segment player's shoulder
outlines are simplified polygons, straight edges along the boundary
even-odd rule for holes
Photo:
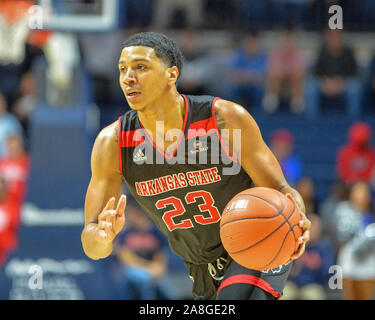
[[[189,101],[189,106],[193,108],[193,111],[206,110],[211,110],[213,109],[218,112],[229,113],[235,113],[239,115],[242,115],[248,112],[240,105],[234,102],[227,100],[221,98],[221,97],[209,95],[183,95]]]
[[[95,140],[91,155],[91,166],[94,174],[99,174],[109,176],[113,174],[117,175],[119,171],[118,160],[118,135],[119,121],[116,121],[105,127],[100,131]]]
[[[241,116],[248,114],[247,110],[242,106],[232,101],[227,100],[223,99],[217,99],[214,104],[215,111],[223,113],[236,115]]]
[[[247,110],[242,106],[234,102],[228,100],[222,99],[217,99],[214,104],[214,113],[217,123],[226,123],[225,127],[231,127],[235,128],[249,125],[249,121],[253,122],[254,120]]]
[[[103,142],[117,141],[115,140],[118,139],[119,123],[118,119],[107,126],[102,129],[99,133],[97,137],[97,139],[102,141]]]
[[[97,136],[95,142],[94,147],[94,151],[100,152],[101,153],[116,152],[118,147],[118,139],[119,125],[119,121],[117,120],[102,129]]]

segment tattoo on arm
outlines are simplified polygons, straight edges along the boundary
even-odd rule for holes
[[[117,123],[116,126],[114,128],[113,135],[115,138],[115,140],[114,140],[117,145],[119,141],[119,136],[118,131],[119,133],[119,127]]]
[[[225,120],[224,119],[220,113],[218,113],[220,112],[216,110],[214,111],[217,124],[219,130],[221,130],[225,128],[226,124]]]
[[[229,129],[227,129],[225,128],[227,124],[225,120],[218,110],[215,110],[214,112],[217,125],[223,143],[229,151],[229,152],[232,156],[233,152],[233,145],[232,147],[229,140],[230,138],[229,133]]]

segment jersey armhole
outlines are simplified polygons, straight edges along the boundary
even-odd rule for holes
[[[223,142],[216,120],[215,113],[215,105],[216,101],[223,99],[219,97],[215,97],[212,102],[211,109],[212,116],[217,134],[219,138],[220,143],[226,155],[234,162],[238,162],[238,160],[230,155],[230,154],[227,148]]]

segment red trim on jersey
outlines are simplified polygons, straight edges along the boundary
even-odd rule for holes
[[[135,130],[123,131],[121,133],[120,132],[122,144],[121,142],[121,147],[135,147],[142,144],[145,144],[145,141],[141,134],[140,129]]]
[[[184,135],[185,130],[188,117],[189,108],[189,104],[186,96],[182,94],[180,95],[184,98],[185,104],[185,116],[182,131],[183,134],[181,134],[177,143],[176,147],[171,155],[166,155],[165,152],[155,145],[154,141],[153,140],[149,135],[143,126],[140,120],[139,121],[140,124],[144,131],[146,137],[156,150],[164,156],[165,158],[170,159],[174,156],[177,151],[179,147],[181,142]]]
[[[186,139],[190,139],[209,134],[212,130],[216,131],[217,130],[214,119],[212,117],[207,119],[197,121],[190,124],[188,130]],[[203,129],[204,130],[199,130],[199,129]]]
[[[234,162],[238,162],[238,160],[232,157],[229,153],[229,152],[223,142],[221,136],[220,132],[218,128],[214,111],[214,106],[217,100],[219,100],[222,98],[217,97],[213,99],[212,106],[212,117],[215,124],[215,128],[216,128],[219,139],[223,149],[227,156]]]
[[[121,115],[118,120],[118,124],[119,128],[118,133],[118,141],[119,159],[119,165],[121,174],[123,174],[122,167],[122,152],[121,148],[122,146],[122,142],[121,119]]]
[[[270,284],[263,279],[260,278],[252,275],[247,275],[241,274],[239,275],[235,275],[228,278],[223,281],[217,291],[217,294],[224,288],[231,285],[243,283],[244,284],[248,284],[259,287],[261,289],[271,294],[278,300],[280,299],[281,295],[282,294],[278,292],[273,289]]]

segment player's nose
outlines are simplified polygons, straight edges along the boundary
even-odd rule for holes
[[[128,85],[136,82],[136,78],[135,74],[133,70],[130,69],[128,70],[127,71],[123,77],[122,81],[124,85],[125,84]]]

